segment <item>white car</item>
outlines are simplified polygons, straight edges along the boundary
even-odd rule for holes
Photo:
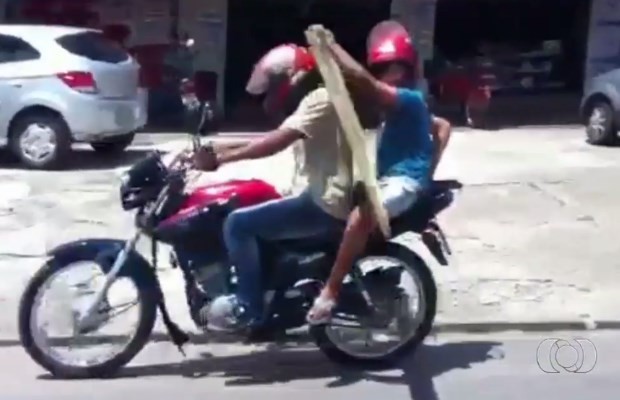
[[[131,144],[136,130],[146,125],[146,92],[139,88],[139,65],[128,53],[119,46],[109,41],[98,31],[90,29],[58,26],[22,25],[0,25],[0,147],[7,147],[29,168],[47,169],[62,167],[70,158],[72,142],[87,142],[98,152],[109,153],[122,152]]]

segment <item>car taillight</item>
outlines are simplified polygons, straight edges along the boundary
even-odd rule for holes
[[[90,72],[78,71],[70,71],[72,72],[61,73],[57,75],[68,87],[79,92],[84,93],[94,94],[98,92],[96,82],[93,76]]]

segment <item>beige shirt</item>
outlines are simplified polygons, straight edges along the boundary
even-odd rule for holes
[[[307,136],[303,142],[304,162],[303,171],[307,176],[309,186],[308,190],[316,204],[326,212],[339,219],[347,219],[351,208],[351,192],[352,180],[350,170],[352,163],[352,156],[341,129],[337,115],[325,88],[320,88],[311,92],[303,99],[295,112],[282,123],[281,128],[293,129]]]

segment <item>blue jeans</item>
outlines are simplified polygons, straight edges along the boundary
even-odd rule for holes
[[[329,234],[344,229],[345,222],[332,217],[316,205],[308,193],[304,191],[301,195],[271,201],[254,206],[236,210],[227,217],[224,224],[224,239],[231,263],[235,266],[237,273],[237,299],[245,306],[248,319],[260,320],[263,312],[263,289],[261,279],[261,270],[258,240],[273,241],[287,239],[300,239]]]

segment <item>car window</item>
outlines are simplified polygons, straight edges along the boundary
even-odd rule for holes
[[[118,63],[126,61],[130,55],[119,45],[112,41],[106,38],[102,34],[95,32],[82,32],[63,36],[57,39],[57,42],[66,50],[75,55],[87,58],[91,60],[109,63]]]
[[[40,58],[40,53],[28,43],[21,39],[13,36],[5,35],[0,35],[0,63],[24,61],[32,60]]]

